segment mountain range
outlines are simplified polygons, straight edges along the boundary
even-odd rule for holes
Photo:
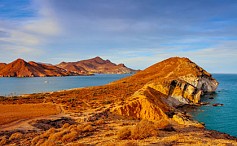
[[[82,75],[103,74],[120,74],[133,73],[137,71],[129,68],[128,68],[123,64],[118,64],[113,63],[109,60],[104,60],[100,57],[96,57],[91,59],[74,62],[62,62],[58,65],[54,65],[42,63],[32,62],[34,61],[27,62],[22,59],[18,59],[8,64],[4,63],[0,63],[0,77],[38,77],[63,76],[73,76]]]

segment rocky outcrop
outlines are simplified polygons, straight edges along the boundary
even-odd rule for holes
[[[146,119],[152,121],[157,121],[163,119],[168,119],[167,113],[171,111],[172,111],[172,107],[170,107],[166,101],[165,95],[154,89],[149,87],[144,87],[133,94],[125,103],[121,103],[111,110],[111,112],[128,117],[130,117],[142,119]]]
[[[91,59],[85,60],[84,60],[76,62],[63,62],[57,65],[59,67],[64,69],[68,71],[79,73],[81,72],[90,73],[107,74],[121,74],[134,73],[137,71],[126,67],[124,64],[120,64],[116,65],[117,64],[113,63],[109,60],[103,60],[103,59],[99,57],[96,57]]]
[[[190,121],[181,116],[176,114],[172,115],[168,113],[173,113],[177,110],[175,107],[186,104],[195,104],[199,103],[202,95],[210,92],[214,92],[218,86],[218,82],[207,72],[188,59],[184,58],[174,57],[161,62],[154,65],[130,77],[121,80],[114,83],[126,83],[131,82],[135,84],[143,84],[142,88],[136,92],[123,103],[112,109],[111,111],[117,114],[125,116],[130,116],[143,119],[152,120],[152,121],[170,118],[174,121],[187,124],[192,125]],[[194,123],[194,125],[199,125],[201,124]],[[179,122],[184,121],[186,122]]]

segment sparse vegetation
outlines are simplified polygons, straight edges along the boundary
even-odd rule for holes
[[[131,127],[125,127],[123,128],[118,132],[117,137],[122,140],[127,139],[129,139],[131,136]]]
[[[131,138],[134,139],[144,139],[152,136],[156,136],[158,135],[158,131],[154,125],[154,123],[150,121],[144,120],[142,120],[132,129],[131,134]]]
[[[15,132],[17,133],[12,134],[9,139],[11,142],[11,140],[20,139],[23,135],[23,134],[19,132]]]
[[[132,127],[127,127],[123,128],[119,131],[117,135],[119,139],[123,140],[126,139],[135,139],[135,140],[139,139],[143,139],[153,136],[157,136],[158,134],[158,130],[155,126],[153,122],[145,120],[141,120],[136,126]]]
[[[7,143],[7,139],[6,136],[2,136],[0,139],[0,146],[2,146],[6,144]]]

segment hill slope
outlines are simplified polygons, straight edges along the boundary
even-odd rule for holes
[[[63,69],[50,65],[42,64],[34,62],[27,62],[22,59],[18,59],[4,66],[0,71],[0,76],[3,77],[35,77],[54,76],[61,76],[74,75],[74,74]]]
[[[0,70],[7,65],[6,64],[6,63],[0,63]]]
[[[111,74],[119,74],[132,73],[136,72],[135,70],[128,68],[123,64],[121,64],[117,65],[113,63],[109,60],[103,60],[103,59],[99,57],[96,57],[91,59],[85,60],[84,60],[76,62],[63,62],[57,65],[59,67],[67,70],[70,71],[79,73],[84,72],[96,73]]]

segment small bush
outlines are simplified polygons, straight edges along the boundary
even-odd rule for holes
[[[99,125],[104,124],[106,122],[102,119],[100,119],[94,122],[96,123],[94,124]]]
[[[75,140],[78,136],[78,133],[76,131],[72,130],[70,133],[66,134],[62,137],[62,141],[65,142],[71,142]]]
[[[154,123],[156,128],[159,129],[163,129],[169,125],[170,125],[169,121],[167,120],[161,119],[163,120],[157,121]]]
[[[45,132],[41,135],[42,138],[46,138],[50,136],[51,134],[55,133],[55,128],[51,128]]]
[[[94,127],[92,125],[89,125],[85,126],[82,130],[82,132],[90,132],[94,131]]]
[[[89,146],[87,144],[79,143],[74,143],[70,144],[67,144],[67,146]]]
[[[42,144],[46,141],[43,139],[39,139],[36,145],[37,146],[42,146]]]
[[[145,120],[140,121],[133,129],[132,127],[131,134],[131,138],[134,139],[143,139],[153,136],[157,136],[158,134],[158,133],[155,126],[153,122]]]
[[[23,134],[19,132],[15,132],[17,133],[12,134],[9,139],[10,141],[15,139],[19,139],[22,138]]]
[[[68,130],[64,130],[53,134],[49,136],[48,141],[56,142],[60,140],[62,138],[62,134],[63,135],[69,132]]]
[[[0,146],[2,146],[6,144],[7,143],[7,139],[6,136],[4,136],[0,138]]]
[[[64,129],[69,127],[71,125],[69,123],[65,123],[62,127]]]
[[[40,139],[40,136],[37,136],[33,138],[31,142],[32,145],[36,145]]]
[[[125,127],[123,128],[119,131],[117,135],[118,137],[118,139],[124,140],[125,139],[129,139],[131,135],[131,129],[129,127]]]
[[[127,143],[122,143],[118,145],[120,146],[138,146],[138,144],[134,142],[125,142]]]

